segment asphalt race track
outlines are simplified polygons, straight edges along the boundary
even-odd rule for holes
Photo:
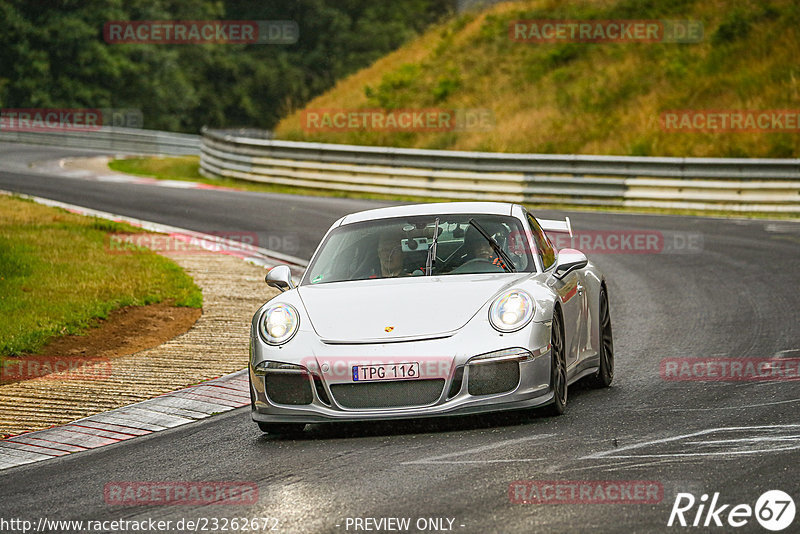
[[[465,533],[596,532],[652,532],[688,530],[667,524],[677,493],[690,493],[697,499],[720,492],[718,504],[730,504],[719,516],[725,526],[702,528],[690,531],[766,532],[752,516],[742,528],[733,529],[726,521],[729,510],[740,503],[754,507],[759,496],[770,489],[800,496],[800,388],[791,380],[673,381],[662,378],[661,361],[668,358],[800,358],[800,273],[800,223],[594,213],[572,213],[575,230],[659,231],[670,237],[701,234],[690,253],[588,254],[607,274],[615,338],[616,374],[612,388],[601,391],[572,386],[566,415],[556,418],[520,413],[405,422],[309,425],[301,439],[265,437],[251,421],[247,408],[119,444],[0,472],[0,517],[96,520],[170,520],[212,518],[276,518],[278,532],[357,532],[355,518],[410,518],[411,525]],[[0,145],[0,188],[200,231],[236,230],[297,237],[297,256],[308,259],[326,228],[342,214],[383,204],[373,201],[168,188],[42,176],[25,172],[25,163],[79,153],[71,150],[4,144]],[[258,486],[257,504],[241,506],[109,506],[103,497],[106,484],[121,481],[247,481]],[[652,481],[664,488],[658,504],[511,504],[508,485],[517,480],[554,481]],[[684,515],[691,524],[698,509],[697,504]],[[800,518],[785,532],[800,531]]]

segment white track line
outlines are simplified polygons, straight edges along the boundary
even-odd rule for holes
[[[788,424],[786,425],[770,425],[743,427],[722,427],[703,430],[687,434],[641,442],[609,450],[591,454],[580,458],[580,460],[638,458],[673,458],[707,456],[737,456],[749,454],[756,454],[789,450],[800,448],[800,440],[794,445],[787,447],[771,447],[767,449],[736,451],[697,452],[654,454],[635,454],[631,455],[619,454],[621,452],[644,448],[650,446],[674,442],[698,436],[702,436],[721,431],[742,431],[792,429],[800,428],[799,424]],[[767,442],[775,440],[770,436],[758,436],[748,440],[752,442]],[[735,440],[722,440],[722,442],[732,442]],[[708,443],[720,443],[715,440]]]
[[[541,439],[554,436],[552,434],[541,434],[522,438],[510,439],[478,447],[412,461],[402,462],[402,465],[437,464],[478,463],[522,462],[542,461],[542,458],[530,459],[485,460],[444,460],[457,456],[464,456],[484,452],[498,448],[529,441]]]

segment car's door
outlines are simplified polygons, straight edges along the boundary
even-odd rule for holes
[[[585,341],[585,329],[581,326],[585,323],[586,303],[586,298],[581,271],[573,271],[561,279],[555,277],[556,251],[536,219],[528,213],[528,221],[541,263],[545,272],[549,272],[548,283],[559,296],[564,322],[565,350],[568,369],[579,360],[581,344]]]

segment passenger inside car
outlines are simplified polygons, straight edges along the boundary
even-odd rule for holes
[[[405,252],[403,242],[410,242],[401,230],[391,230],[381,233],[377,240],[374,254],[370,254],[366,260],[366,265],[359,269],[356,279],[383,278],[401,277],[424,274],[424,259],[421,265],[418,256],[413,251]]]
[[[380,266],[380,277],[395,277],[404,275],[404,268],[402,245],[402,236],[399,232],[383,233],[378,240],[377,252]]]

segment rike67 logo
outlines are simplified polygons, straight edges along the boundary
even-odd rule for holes
[[[753,518],[764,528],[771,531],[781,531],[792,525],[796,512],[795,503],[791,496],[781,490],[771,490],[762,494],[757,500],[753,508],[748,504],[733,505],[720,503],[720,492],[715,492],[709,501],[709,494],[704,494],[698,499],[690,493],[678,493],[671,511],[667,526],[698,527],[714,527],[738,528],[749,524]]]

